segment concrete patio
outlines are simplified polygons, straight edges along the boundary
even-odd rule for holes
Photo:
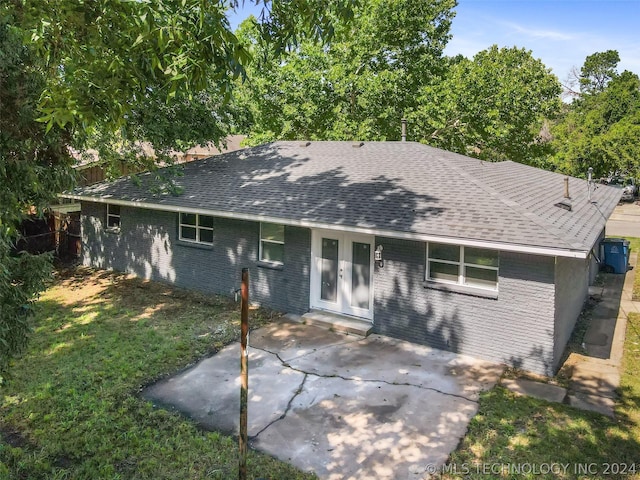
[[[494,386],[503,371],[502,366],[377,335],[365,338],[340,334],[314,326],[284,321],[251,332],[249,362],[249,432],[251,446],[326,479],[369,478],[424,478],[425,474],[442,465],[464,435],[469,421],[477,413],[479,393]],[[148,388],[143,395],[158,405],[177,409],[207,429],[237,434],[239,419],[239,345],[231,345],[189,369]]]

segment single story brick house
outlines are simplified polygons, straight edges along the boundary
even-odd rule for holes
[[[239,286],[242,267],[250,268],[252,301],[289,313],[302,314],[316,308],[369,321],[377,333],[508,364],[545,375],[555,372],[597,269],[598,246],[606,223],[621,195],[617,189],[511,162],[486,162],[412,142],[293,142],[278,142],[195,161],[182,166],[184,175],[175,179],[182,194],[155,193],[149,186],[150,174],[141,175],[141,183],[125,178],[81,188],[64,196],[82,202],[83,260],[86,265],[133,273],[138,276],[206,292],[232,294]]]

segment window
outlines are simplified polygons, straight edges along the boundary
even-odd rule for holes
[[[427,279],[432,281],[456,284],[492,290],[497,290],[498,286],[499,251],[478,248],[436,243],[429,243],[427,257]]]
[[[185,241],[210,245],[213,245],[213,217],[204,215],[187,213],[179,213],[179,239]]]
[[[107,204],[107,228],[113,230],[118,230],[120,227],[120,206],[112,204]]]
[[[284,225],[269,223],[260,223],[260,260],[265,262],[283,264],[284,262]]]

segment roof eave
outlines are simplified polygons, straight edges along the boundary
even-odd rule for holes
[[[587,248],[567,249],[518,244],[424,234],[420,233],[385,230],[372,227],[357,227],[304,220],[299,220],[260,215],[215,210],[204,208],[197,208],[144,202],[144,201],[127,200],[105,197],[96,197],[66,193],[58,196],[79,201],[129,206],[159,211],[191,213],[244,220],[277,223],[294,226],[340,231],[347,231],[361,234],[382,236],[392,238],[451,244],[538,255],[586,259],[591,251]]]

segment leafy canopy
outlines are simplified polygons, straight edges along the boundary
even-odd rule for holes
[[[552,164],[559,170],[577,176],[584,176],[590,166],[597,176],[603,177],[612,172],[624,172],[634,176],[640,176],[640,146],[637,141],[640,134],[640,78],[634,73],[625,71],[619,75],[616,69],[618,56],[616,51],[608,51],[603,53],[596,53],[587,57],[581,72],[595,72],[584,78],[592,79],[582,95],[572,103],[566,106],[563,114],[552,128],[553,142],[556,153],[551,159]]]
[[[183,150],[199,143],[220,142],[233,126],[233,110],[228,101],[235,80],[243,75],[251,58],[243,43],[231,32],[227,14],[238,6],[237,0],[96,0],[79,2],[75,0],[8,0],[0,3],[0,382],[7,371],[11,358],[22,350],[26,341],[33,298],[43,289],[50,265],[49,257],[14,253],[19,224],[31,210],[41,215],[59,193],[72,187],[75,179],[69,146],[81,151],[89,147],[97,148],[101,161],[132,162],[147,167],[169,159],[173,150]],[[355,0],[256,0],[265,9],[257,32],[264,50],[277,51],[306,38],[326,40],[332,36],[332,24],[349,20]],[[149,144],[155,154],[145,154],[141,146]]]
[[[560,84],[539,59],[533,58],[531,52],[517,47],[499,48],[494,45],[487,50],[481,51],[471,60],[461,57],[453,58],[443,80],[422,88],[418,95],[415,110],[408,116],[421,141],[452,151],[489,160],[510,160],[532,164],[537,162],[546,152],[547,145],[539,136],[544,119],[555,115],[560,106]]]
[[[399,119],[414,106],[416,92],[423,86],[437,79],[444,71],[443,51],[450,36],[449,32],[455,0],[366,0],[354,10],[353,22],[336,22],[333,41],[327,46],[309,39],[287,53],[280,62],[274,62],[259,41],[259,35],[252,21],[245,22],[236,34],[247,43],[256,61],[247,71],[248,81],[239,87],[238,106],[243,111],[244,125],[254,144],[276,139],[386,140],[399,138]]]
[[[524,49],[493,47],[476,55],[473,60],[461,58],[448,59],[442,55],[447,42],[455,5],[454,1],[396,0],[392,1],[368,0],[354,11],[354,21],[345,27],[336,27],[334,42],[328,48],[313,42],[303,42],[279,63],[269,61],[269,52],[262,51],[255,28],[249,20],[237,32],[258,62],[247,69],[248,80],[240,86],[236,105],[242,113],[242,126],[254,145],[277,139],[344,140],[395,140],[400,138],[400,118],[409,118],[409,138],[461,153],[492,160],[508,159],[535,164],[547,154],[548,144],[539,135],[545,118],[555,115],[559,111],[561,89],[558,81],[541,62]],[[266,58],[266,66],[259,62]]]
[[[185,96],[190,98],[194,93],[213,87],[221,94],[229,95],[233,80],[242,74],[251,57],[231,30],[227,14],[238,6],[237,0],[153,0],[135,1],[101,0],[80,3],[70,0],[26,0],[24,8],[20,8],[22,26],[31,36],[31,44],[46,62],[49,82],[43,94],[43,118],[50,128],[52,124],[80,123],[86,126],[98,121],[121,126],[130,110],[150,90],[160,90],[168,98]],[[259,25],[262,41],[276,50],[305,37],[328,39],[332,33],[332,21],[349,19],[353,0],[274,0],[264,2],[264,21]]]
[[[0,8],[0,385],[7,371],[11,357],[24,348],[29,327],[33,298],[42,289],[49,270],[49,258],[23,253],[18,255],[13,252],[13,246],[18,234],[18,226],[31,208],[43,210],[49,203],[55,193],[71,186],[73,182],[71,163],[66,147],[70,134],[69,129],[59,129],[46,135],[42,124],[34,120],[38,115],[38,101],[46,80],[41,73],[39,61],[23,43],[20,30],[13,26],[14,19],[4,8]]]
[[[617,75],[617,65],[620,60],[619,53],[614,50],[609,50],[605,52],[597,52],[586,57],[585,61],[580,73],[580,82],[581,90],[585,93],[595,93],[602,92],[605,88],[608,82]]]

